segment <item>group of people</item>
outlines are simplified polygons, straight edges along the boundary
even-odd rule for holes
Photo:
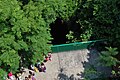
[[[29,71],[29,75],[24,78],[24,80],[36,80],[34,76],[35,76],[34,70],[36,72],[46,72],[46,67],[44,63],[48,62],[46,61],[51,61],[52,60],[51,55],[51,53],[47,53],[49,54],[44,56],[44,59],[41,63],[38,59],[37,62],[35,65],[30,65],[30,69],[33,71]],[[22,80],[19,76],[23,75],[22,74],[23,71],[24,73],[24,69],[22,67],[21,70],[19,74],[15,75],[15,77],[13,76],[12,72],[9,72],[8,74],[8,78],[6,80]],[[16,77],[16,79],[14,78]]]
[[[34,78],[35,74],[33,72],[29,71],[29,75],[25,77],[25,80],[36,80],[35,76]]]
[[[36,72],[46,72],[46,67],[44,63],[45,63],[50,60],[51,61],[52,60],[51,55],[51,53],[48,53],[48,55],[45,55],[44,60],[45,61],[40,62],[38,59],[37,62],[35,65],[32,65],[31,63],[30,68],[30,69]]]

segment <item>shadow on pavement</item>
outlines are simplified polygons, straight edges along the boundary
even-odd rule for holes
[[[62,68],[61,67],[60,72],[57,77],[57,80],[83,80],[81,79],[77,78],[73,75],[75,74],[73,74],[69,76],[67,75],[63,72],[65,70]]]
[[[84,62],[82,62],[84,68],[84,72],[81,72],[80,75],[81,76],[85,78],[87,80],[94,80],[92,79],[97,80],[107,80],[105,79],[97,79],[100,78],[109,77],[111,73],[111,68],[109,67],[107,67],[100,65],[99,59],[97,58],[99,58],[99,54],[101,54],[95,49],[91,49],[90,51],[89,49],[88,57],[89,55],[87,63],[86,61]]]
[[[79,79],[75,78],[73,74],[69,77],[70,76],[68,76],[64,73],[59,73],[57,77],[57,80],[81,80],[83,79]]]

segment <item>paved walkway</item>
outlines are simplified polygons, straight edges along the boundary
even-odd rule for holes
[[[40,72],[42,73],[37,72],[39,73],[34,73],[36,74],[35,76],[37,80],[80,80],[84,79],[83,76],[83,74],[86,68],[88,67],[85,67],[89,64],[96,65],[97,61],[96,60],[98,56],[98,52],[94,50],[89,51],[86,49],[82,50],[72,51],[67,52],[53,53],[52,56],[52,61],[49,61],[46,63],[45,64],[47,68],[46,73]],[[109,69],[107,70],[107,68],[103,68],[106,69],[107,71],[107,73],[109,73]],[[104,69],[102,68],[96,68],[99,70]],[[25,75],[28,75],[28,71],[27,69],[27,74]]]

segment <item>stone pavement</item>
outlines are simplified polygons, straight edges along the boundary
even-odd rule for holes
[[[84,79],[83,76],[84,71],[87,65],[90,64],[96,65],[97,62],[96,61],[97,58],[95,57],[98,57],[98,52],[93,50],[94,51],[89,51],[86,49],[82,50],[72,51],[65,52],[55,53],[52,54],[52,61],[47,61],[49,62],[45,63],[47,69],[45,73],[44,72],[36,73],[35,74],[36,79],[39,80],[80,80]],[[109,68],[108,70],[105,68],[109,74]],[[26,74],[27,76],[28,74],[28,69]]]
[[[77,73],[83,72],[84,68],[82,64],[82,62],[87,61],[88,55],[87,57],[88,50],[77,50],[79,51],[74,51],[64,52],[56,53],[52,54],[52,61],[49,61],[45,64],[47,68],[46,73],[42,73],[36,74],[36,78],[40,80],[69,80],[72,75],[73,78],[73,76],[81,79],[81,77],[76,75],[79,74]]]

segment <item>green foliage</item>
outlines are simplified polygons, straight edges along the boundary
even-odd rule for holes
[[[93,0],[79,0],[81,1],[77,1],[78,6],[77,4],[76,8],[74,12],[74,16],[73,14],[72,18],[69,19],[72,21],[69,21],[72,26],[70,26],[70,31],[71,29],[74,33],[73,36],[74,34],[74,38],[76,38],[76,41],[86,41],[90,40],[90,39],[93,34],[93,29],[94,31],[92,24],[93,24],[92,21],[93,16],[93,12],[94,8],[93,10],[93,4],[94,4]]]
[[[83,42],[84,41],[88,41],[90,38],[92,34],[92,29],[88,29],[82,34],[80,35],[82,36],[80,36]]]
[[[95,76],[96,74],[97,76],[97,71],[95,67],[93,65],[89,65],[89,66],[86,70],[85,68],[84,76],[85,80],[91,80],[91,78]]]
[[[71,31],[69,31],[69,32],[66,36],[68,40],[68,42],[66,43],[76,42],[76,37],[75,39],[73,34],[75,34]]]
[[[0,31],[1,29],[0,36],[0,66],[4,66],[3,70],[7,72],[11,70],[14,74],[16,72],[19,67],[19,64],[22,59],[22,61],[24,64],[21,65],[24,66],[27,64],[29,65],[31,62],[34,63],[38,60],[42,60],[43,58],[43,53],[49,53],[47,52],[51,51],[51,44],[50,40],[52,39],[50,33],[49,24],[54,20],[52,20],[49,22],[46,21],[44,17],[44,11],[45,7],[39,7],[45,5],[43,4],[39,5],[40,3],[30,1],[28,4],[24,5],[23,5],[19,2],[16,0],[4,0],[0,1],[0,8],[1,6],[0,13]],[[0,73],[0,77],[2,76]]]
[[[57,5],[55,9],[58,17],[59,17],[65,20],[69,20],[69,18],[74,15],[75,15],[74,12],[77,8],[78,2],[77,4],[77,0],[59,0],[56,2],[54,2],[58,4]],[[54,0],[54,1],[55,1],[56,0]]]
[[[20,61],[26,65],[32,62],[33,63],[34,63],[38,60],[42,60],[43,58],[43,54],[47,54],[50,50],[51,52],[51,44],[50,40],[52,39],[50,33],[50,29],[49,27],[50,23],[54,22],[57,17],[67,20],[73,15],[74,15],[74,11],[77,9],[78,1],[76,0],[75,1],[71,0],[32,0],[24,2],[22,1],[24,0],[1,0],[0,3],[0,31],[1,29],[0,36],[0,44],[1,42],[0,49],[0,66],[4,66],[4,70],[8,72],[9,71],[15,72],[19,66]]]
[[[6,80],[7,76],[7,73],[2,69],[0,69],[0,79],[2,80]]]
[[[107,39],[111,42],[109,43],[115,47],[118,47],[119,49],[119,44],[117,43],[120,43],[119,38],[120,40],[120,35],[119,37],[120,31],[120,27],[119,29],[120,23],[119,25],[120,21],[120,12],[119,8],[120,8],[119,6],[120,2],[119,0],[79,0],[81,1],[77,1],[78,6],[77,4],[75,11],[74,10],[75,15],[71,16],[74,18],[71,18],[70,24],[72,24],[71,29],[71,30],[76,28],[79,27],[79,30],[75,30],[73,31],[74,33],[74,38],[75,38],[80,41],[85,41],[97,39]],[[74,23],[74,24],[72,23],[73,21]],[[75,25],[77,26],[72,26]]]
[[[1,64],[1,66],[3,66],[8,67],[9,65],[9,67],[8,71],[10,71],[15,72],[19,67],[19,59],[20,59],[18,55],[18,53],[17,55],[15,50],[7,50],[9,51],[5,50],[0,57],[0,63],[5,63],[3,64],[5,65]],[[4,69],[5,69],[5,68],[4,67]]]
[[[94,19],[94,23],[93,25],[95,30],[94,31],[96,35],[96,37],[102,38],[106,38],[112,40],[112,41],[117,39],[119,38],[118,33],[119,35],[119,28],[120,30],[119,25],[119,18],[120,10],[117,8],[119,7],[118,4],[119,0],[115,0],[114,1],[112,0],[108,0],[110,1],[106,0],[102,1],[104,0],[98,0],[98,1],[96,0],[94,6],[94,14],[95,18]],[[108,35],[110,36],[107,36]]]
[[[118,63],[120,63],[118,60],[118,58],[117,60],[114,56],[118,54],[118,51],[116,51],[117,49],[118,48],[106,47],[107,51],[102,51],[100,55],[99,59],[102,64],[102,65],[107,66],[111,66],[109,67],[114,66]]]
[[[38,58],[39,60],[42,55],[43,57],[43,53],[48,53],[46,52],[50,51],[50,49],[51,45],[47,44],[51,42],[48,40],[52,39],[50,36],[49,28],[48,23],[47,24],[43,18],[42,19],[42,14],[38,13],[43,10],[41,8],[43,7],[39,7],[41,5],[38,3],[33,3],[32,1],[30,2],[25,6],[24,7],[24,11],[27,18],[28,19],[30,28],[28,28],[32,30],[28,33],[27,32],[27,37],[26,34],[24,40],[27,41],[27,42],[29,46],[28,48],[31,50],[34,55],[33,56],[31,59],[34,64],[37,60]],[[38,5],[39,5],[39,6],[35,6]]]
[[[113,74],[111,75],[116,75],[116,73],[113,69],[111,73]]]
[[[32,0],[24,2],[22,1],[24,0],[1,0],[0,3],[0,31],[1,29],[0,36],[0,66],[4,66],[4,70],[6,71],[10,71],[15,72],[19,66],[20,61],[22,60],[22,61],[25,65],[31,63],[31,62],[34,63],[38,60],[42,60],[43,58],[43,54],[47,54],[50,50],[51,52],[51,44],[50,40],[52,39],[50,33],[50,29],[49,27],[50,23],[54,22],[57,17],[63,18],[64,20],[68,20],[73,14],[75,10],[77,5],[73,5],[73,4],[77,4],[77,1],[67,0],[48,0],[50,1],[42,0]],[[10,69],[7,69],[8,68]]]
[[[1,29],[0,36],[0,44],[1,42],[0,49],[0,66],[3,66],[2,70],[3,69],[5,71],[12,71],[14,74],[15,70],[16,72],[19,66],[19,62],[20,58],[18,54],[18,50],[22,47],[19,47],[20,45],[17,39],[15,39],[17,35],[13,30],[12,32],[12,28],[15,26],[17,26],[20,24],[18,22],[18,25],[15,23],[15,19],[17,16],[17,14],[19,19],[21,17],[18,15],[22,15],[20,10],[20,6],[19,6],[17,1],[15,0],[1,0],[0,3],[0,8],[1,6],[0,13],[0,31]],[[1,73],[0,76],[1,78]],[[18,28],[19,30],[19,27]]]
[[[120,1],[118,0],[29,0],[24,3],[23,0],[0,0],[0,51],[0,66],[4,65],[3,71],[8,71],[13,70],[11,71],[15,72],[19,66],[20,60],[21,59],[26,63],[31,63],[29,62],[35,63],[37,59],[38,60],[42,60],[43,58],[43,54],[47,54],[51,49],[51,44],[50,40],[52,39],[50,33],[50,29],[49,27],[50,23],[54,22],[57,17],[61,18],[62,19],[67,23],[69,27],[68,28],[69,32],[66,36],[69,40],[70,42],[83,41],[87,41],[91,39],[100,39],[104,38],[110,40],[112,45],[118,47],[119,50],[120,28],[119,29],[120,24],[120,12],[119,8]],[[107,47],[108,51],[103,51],[100,56],[103,61],[104,64],[108,66],[114,65],[118,62],[117,58],[112,57],[118,54],[115,48],[108,48]],[[0,72],[0,76],[1,78],[1,74]],[[6,68],[9,67],[9,69]]]
[[[80,9],[76,10],[80,12],[81,13],[76,14],[80,17],[79,18],[77,22],[81,25],[82,34],[79,35],[81,35],[81,39],[87,41],[85,40],[89,40],[91,36],[94,36],[94,31],[95,31],[93,27],[94,22],[93,18],[94,20],[94,14],[93,16],[94,8],[94,3],[95,5],[94,0],[85,0],[87,1],[82,1],[80,6],[79,4]]]

